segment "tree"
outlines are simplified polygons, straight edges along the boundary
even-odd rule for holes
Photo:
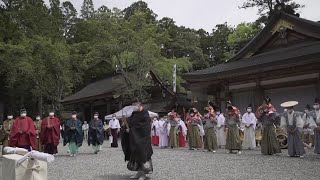
[[[82,19],[86,20],[91,18],[94,17],[95,12],[94,7],[92,0],[84,0],[81,8],[81,13],[80,15]]]
[[[64,24],[63,26],[64,36],[65,36],[67,40],[69,40],[74,37],[74,26],[76,25],[77,19],[77,12],[75,8],[74,7],[71,2],[67,1],[64,1],[62,5],[63,20]]]
[[[157,15],[149,8],[147,3],[143,1],[139,1],[132,4],[132,5],[128,7],[123,10],[124,15],[124,19],[128,19],[133,15],[138,12],[142,12],[142,13],[146,14],[147,23],[151,23],[156,21]]]
[[[252,39],[262,30],[262,26],[256,23],[240,23],[230,35],[229,33],[228,40],[228,44],[231,48],[233,52],[233,54],[237,53],[240,50]]]
[[[299,9],[304,7],[305,6],[298,3],[297,3],[293,0],[281,0],[281,3],[280,0],[246,0],[240,8],[246,9],[255,7],[258,8],[258,15],[260,16],[257,22],[266,24],[269,18],[278,11],[282,11],[287,13],[290,14],[299,16],[299,14],[294,13]]]
[[[60,6],[60,0],[50,0],[50,7],[49,11],[50,19],[52,26],[51,31],[52,29],[52,33],[55,38],[59,38],[63,36],[64,30],[64,21],[63,21],[64,19],[62,11],[62,9]]]
[[[230,52],[231,50],[231,48],[228,43],[228,36],[233,32],[233,28],[226,23],[222,24],[218,24],[212,31],[212,35],[211,33],[212,39],[212,45],[213,46],[209,47],[211,56],[213,56],[210,59],[210,64],[211,66],[219,64],[224,62],[230,57],[226,57],[226,52]]]

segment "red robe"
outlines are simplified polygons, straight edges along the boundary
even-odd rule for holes
[[[152,145],[157,146],[159,145],[159,136],[157,136],[156,130],[157,132],[156,127],[153,127],[155,128],[151,130],[155,133],[154,134],[151,139]]]
[[[185,147],[186,146],[186,142],[185,137],[182,132],[182,128],[183,127],[179,126],[179,131],[178,135],[179,139],[179,147]]]
[[[10,146],[15,147],[30,146],[34,149],[36,149],[36,131],[33,120],[29,117],[17,117],[13,123],[12,128],[10,134]]]
[[[41,132],[40,137],[41,143],[42,145],[49,144],[53,144],[56,146],[60,145],[59,144],[60,136],[60,121],[58,118],[54,117],[50,118],[51,117],[46,117],[48,118],[43,119],[41,125]]]

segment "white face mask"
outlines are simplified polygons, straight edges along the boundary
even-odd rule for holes
[[[21,117],[26,117],[27,114],[25,113],[21,113]]]
[[[36,117],[36,120],[40,120],[40,117]]]
[[[288,109],[287,111],[288,113],[292,113],[293,111],[293,109]]]
[[[249,112],[252,112],[252,110],[253,109],[249,108],[248,107],[247,112],[251,113]]]
[[[117,117],[112,117],[113,120],[117,119],[115,118]]]
[[[13,116],[8,116],[7,118],[11,120],[12,118],[13,120]]]
[[[97,117],[99,116],[94,116],[95,119],[99,118]]]
[[[216,112],[216,115],[220,115],[221,114],[218,110],[218,112]]]
[[[50,115],[48,116],[54,116],[54,113],[52,112],[48,114]]]
[[[76,115],[72,115],[72,117],[74,120],[77,116]]]
[[[319,110],[319,105],[313,105],[313,108],[317,110]]]

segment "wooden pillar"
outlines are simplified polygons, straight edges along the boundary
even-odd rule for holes
[[[264,90],[260,83],[260,80],[258,79],[256,79],[255,95],[255,97],[254,106],[256,110],[263,102],[264,96],[265,96],[264,94]]]
[[[229,88],[229,83],[225,83],[224,85],[223,83],[223,92],[221,92],[222,98],[220,95],[221,100],[220,107],[223,112],[225,111],[226,107],[227,101],[230,100],[230,94],[231,96]]]
[[[316,87],[317,97],[320,97],[320,73],[319,71],[318,78],[316,83]]]

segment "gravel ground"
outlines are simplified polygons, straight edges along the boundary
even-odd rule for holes
[[[259,149],[248,151],[244,150],[241,155],[233,154],[227,154],[225,149],[220,149],[214,154],[202,150],[190,151],[185,148],[177,149],[160,149],[155,146],[153,155],[154,173],[149,175],[150,179],[159,180],[170,180],[227,179],[261,179],[272,180],[297,179],[320,180],[320,160],[311,150],[307,150],[307,155],[304,159],[286,157],[286,150],[279,156],[265,156],[261,155]],[[126,164],[123,160],[124,156],[122,152],[121,148],[109,148],[110,144],[106,141],[101,152],[96,155],[92,153],[92,149],[86,145],[80,148],[79,153],[77,157],[70,157],[67,152],[67,147],[59,146],[59,154],[55,159],[55,161],[48,166],[48,174],[49,180],[116,180],[129,179],[130,175],[135,174],[126,169]]]

